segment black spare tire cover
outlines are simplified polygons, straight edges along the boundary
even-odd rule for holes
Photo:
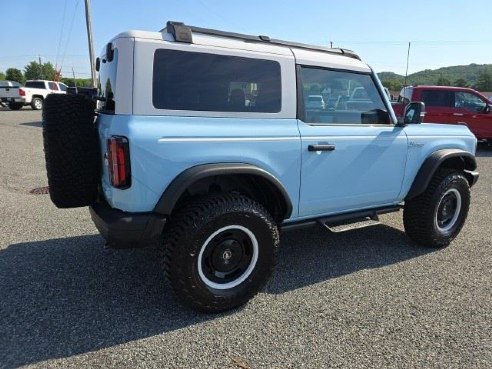
[[[100,159],[100,150],[97,130],[93,120],[95,116],[93,103],[82,95],[59,94],[49,94],[44,103],[43,116],[43,130],[44,148],[50,196],[53,203],[59,208],[73,208],[87,206],[93,204],[97,198],[98,186],[100,179],[101,168]]]

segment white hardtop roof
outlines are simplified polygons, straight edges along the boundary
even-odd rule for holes
[[[202,34],[198,31],[194,31],[192,36],[193,40],[192,44],[230,49],[246,50],[256,52],[287,56],[294,56],[297,64],[352,70],[363,72],[371,72],[370,67],[360,60],[355,58],[344,55],[339,49],[333,49],[333,54],[327,48],[326,51],[313,50],[298,48],[294,46],[271,44],[267,42],[255,42],[222,36],[206,34]],[[172,34],[163,29],[162,32],[154,32],[134,30],[129,31],[118,34],[113,40],[119,38],[130,38],[150,40],[175,43],[176,42]]]

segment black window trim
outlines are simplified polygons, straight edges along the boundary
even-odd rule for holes
[[[393,120],[390,112],[392,107],[387,105],[384,93],[375,79],[375,73],[372,69],[368,72],[349,70],[351,69],[335,68],[312,65],[298,64],[296,62],[296,66],[297,110],[297,119],[302,121],[304,123],[313,126],[342,126],[347,127],[351,126],[355,127],[366,126],[393,127],[397,125]],[[338,72],[342,72],[363,75],[369,75],[372,80],[383,103],[387,110],[390,120],[390,124],[355,124],[311,123],[305,121],[304,95],[303,90],[302,69],[304,68],[309,69],[314,69]]]

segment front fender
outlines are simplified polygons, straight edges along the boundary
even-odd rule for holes
[[[428,186],[432,178],[440,166],[459,169],[469,173],[468,177],[473,178],[470,180],[470,187],[476,182],[479,173],[473,172],[477,167],[475,156],[471,153],[460,149],[444,149],[433,152],[424,162],[420,168],[405,199],[408,200],[413,198],[423,193]]]

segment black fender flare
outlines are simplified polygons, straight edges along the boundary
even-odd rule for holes
[[[170,215],[180,197],[186,190],[190,186],[197,181],[209,177],[233,174],[240,174],[255,175],[267,180],[278,192],[283,202],[282,206],[285,219],[289,218],[292,212],[292,203],[288,194],[285,188],[277,178],[267,171],[251,164],[241,163],[215,163],[213,164],[204,164],[195,166],[185,170],[176,177],[168,186],[161,196],[154,209],[154,212],[163,215]]]
[[[420,168],[406,197],[405,200],[411,199],[419,195],[425,191],[435,173],[442,164],[451,159],[453,164],[459,163],[462,168],[469,179],[471,185],[473,185],[478,177],[478,173],[473,172],[477,167],[475,156],[471,153],[460,149],[443,149],[434,152],[430,155],[429,155]],[[452,169],[455,166],[451,165]]]

